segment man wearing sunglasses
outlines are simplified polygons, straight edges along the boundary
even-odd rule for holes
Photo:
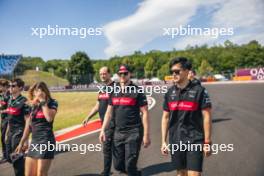
[[[131,75],[131,71],[127,65],[121,65],[118,70],[119,82],[116,86],[119,86],[121,91],[117,91],[112,93],[110,97],[108,106],[101,132],[99,138],[101,142],[105,141],[105,130],[109,124],[111,115],[113,116],[115,125],[114,140],[114,145],[113,160],[115,169],[121,173],[126,173],[130,176],[138,176],[142,174],[137,168],[137,163],[139,155],[142,142],[145,148],[150,145],[149,130],[149,119],[147,101],[146,97],[143,93],[139,93],[138,88],[135,84],[132,83],[130,79]],[[140,116],[140,112],[142,113],[142,117]]]
[[[19,158],[16,157],[14,158],[15,151],[20,142],[21,139],[23,135],[24,130],[26,123],[29,123],[29,117],[30,109],[28,105],[26,104],[27,100],[26,97],[22,96],[21,91],[22,93],[24,86],[24,82],[20,79],[18,78],[11,81],[9,87],[10,93],[11,95],[8,102],[7,109],[4,111],[7,115],[8,122],[7,139],[6,145],[8,158],[8,161],[13,164],[14,171],[16,176],[23,176],[24,174],[24,159],[21,154],[15,156],[19,156]]]
[[[189,72],[192,68],[191,62],[187,59],[183,57],[172,59],[170,66],[170,70],[174,80],[174,85],[170,88],[168,90],[164,97],[162,124],[162,140],[161,153],[166,156],[170,152],[173,166],[177,169],[177,176],[201,176],[203,161],[203,156],[210,156],[211,134],[211,102],[206,89],[199,84],[194,83],[188,79]],[[180,150],[179,146],[183,144],[197,144],[201,147],[193,148],[195,149]],[[169,132],[169,146],[167,143],[167,136]],[[178,146],[177,150],[174,150],[172,146]]]
[[[7,161],[7,157],[6,148],[5,139],[8,122],[7,119],[7,114],[5,113],[1,113],[1,111],[6,109],[7,107],[8,102],[9,98],[9,94],[8,89],[9,84],[8,80],[2,79],[0,79],[0,107],[1,125],[1,134],[2,152],[2,157],[0,161],[0,163],[3,163]]]

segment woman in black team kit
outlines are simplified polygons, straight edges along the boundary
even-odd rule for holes
[[[27,139],[31,130],[32,134],[32,140],[26,157],[25,168],[25,176],[46,176],[50,167],[53,157],[54,159],[55,147],[55,143],[56,144],[54,135],[53,130],[53,123],[57,110],[58,105],[56,100],[52,99],[49,91],[46,84],[44,82],[40,82],[35,84],[30,88],[29,93],[29,98],[32,102],[31,114],[30,115],[31,120],[30,125],[26,126],[21,142],[19,145],[18,150],[20,150],[24,143]],[[40,150],[41,146],[43,150],[43,147],[48,148],[44,151]]]

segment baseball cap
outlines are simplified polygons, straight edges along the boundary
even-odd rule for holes
[[[126,65],[121,65],[119,68],[118,73],[125,73],[130,72],[130,70],[128,66]]]

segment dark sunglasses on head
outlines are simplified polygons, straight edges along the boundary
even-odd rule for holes
[[[8,86],[13,88],[18,86],[15,84],[11,84]]]
[[[170,70],[170,73],[173,74],[179,75],[181,71],[180,69],[176,69],[174,70]]]
[[[125,73],[118,73],[119,76],[123,76],[121,75],[126,76],[128,75],[128,72],[123,72]]]

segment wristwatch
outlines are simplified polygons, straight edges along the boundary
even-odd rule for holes
[[[45,101],[41,101],[39,104],[41,107],[46,105],[47,102]]]

